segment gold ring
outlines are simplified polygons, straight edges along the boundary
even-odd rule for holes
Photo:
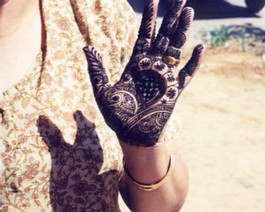
[[[166,56],[164,57],[163,58],[164,62],[168,64],[169,65],[175,66],[179,64],[180,63],[180,59],[177,59],[171,56]]]
[[[182,50],[173,46],[168,46],[167,50],[165,55],[170,56],[172,56],[178,59],[180,59],[181,58]]]

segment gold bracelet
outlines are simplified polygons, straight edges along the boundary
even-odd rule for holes
[[[135,186],[136,185],[140,190],[149,191],[153,191],[157,189],[164,183],[165,183],[168,178],[169,174],[170,176],[171,164],[171,158],[170,156],[169,163],[166,174],[165,175],[162,179],[157,182],[153,184],[143,184],[138,182],[132,177],[127,168],[125,164],[125,161],[123,165],[124,165],[124,170],[126,174]]]

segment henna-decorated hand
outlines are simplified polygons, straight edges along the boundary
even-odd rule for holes
[[[84,48],[85,53],[89,64],[89,72],[97,103],[107,123],[111,129],[115,131],[119,139],[125,142],[139,146],[152,146],[157,143],[165,125],[169,118],[174,108],[174,106],[181,92],[193,77],[199,65],[204,47],[199,44],[194,50],[192,56],[185,66],[179,72],[177,77],[174,76],[174,72],[179,62],[181,54],[181,50],[186,40],[186,35],[194,14],[192,8],[184,8],[185,1],[177,1],[172,9],[170,9],[164,18],[160,29],[156,37],[155,32],[155,25],[158,5],[156,0],[150,0],[145,8],[138,38],[135,45],[132,56],[127,66],[120,79],[115,85],[111,86],[102,63],[102,58],[93,47],[89,46]]]

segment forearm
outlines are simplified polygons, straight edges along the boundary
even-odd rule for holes
[[[152,184],[158,182],[166,175],[170,158],[171,156],[171,166],[169,171],[169,175],[164,183],[158,188],[152,191],[144,191],[138,188],[131,180],[125,172],[122,178],[120,185],[120,191],[126,203],[131,210],[137,212],[143,211],[145,212],[152,211],[150,212],[161,211],[175,212],[179,211],[185,200],[188,187],[188,175],[187,170],[182,160],[178,154],[174,153],[167,142],[160,143],[154,147],[147,147],[143,148],[134,146],[121,142],[121,144],[124,154],[124,161],[131,176],[137,181],[143,184]]]

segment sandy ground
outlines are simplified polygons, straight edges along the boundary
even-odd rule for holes
[[[179,137],[178,145],[188,166],[190,175],[190,190],[187,201],[182,212],[265,212],[265,119],[265,101],[264,97],[265,85],[265,66],[258,57],[243,53],[213,52],[209,51],[206,56],[200,72],[183,95],[179,103],[179,114],[183,122]]]
[[[234,52],[208,50],[200,70],[196,77],[183,94],[178,102],[177,107],[182,124],[180,131],[176,134],[178,147],[182,154],[187,164],[190,175],[190,187],[188,197],[182,211],[185,212],[265,212],[265,206],[265,100],[264,96],[265,88],[265,65],[259,57],[250,54]],[[130,211],[123,206],[122,212]]]

